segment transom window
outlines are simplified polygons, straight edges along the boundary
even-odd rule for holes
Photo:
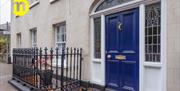
[[[104,0],[96,9],[95,11],[97,12],[98,11],[112,7],[117,5],[130,1],[134,1],[132,0]]]
[[[160,37],[161,31],[161,7],[160,3],[155,3],[157,4],[154,4],[146,6],[145,11],[145,60],[148,62],[160,62],[160,55],[161,43],[160,39],[161,41],[161,35]]]

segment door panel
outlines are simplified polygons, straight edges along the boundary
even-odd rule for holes
[[[107,35],[109,35],[107,39],[110,40],[108,42],[109,46],[109,50],[112,50],[111,53],[114,49],[115,51],[118,47],[118,36],[117,25],[116,25],[119,19],[118,18],[120,17],[116,16],[111,16],[113,17],[110,17],[109,23],[110,21],[109,25],[110,24],[109,30],[111,31],[107,33],[110,33]],[[111,41],[112,40],[114,41]]]
[[[107,81],[108,85],[113,87],[118,88],[119,86],[118,82],[119,82],[120,79],[119,78],[120,71],[119,67],[120,63],[119,64],[118,60],[113,59],[113,55],[114,57],[118,52],[117,47],[118,49],[118,39],[119,35],[118,34],[117,23],[119,20],[119,16],[117,15],[112,15],[114,16],[110,16],[109,19],[109,27],[107,27],[109,31],[106,34],[107,37],[106,38],[107,42],[105,43],[108,44],[109,47],[107,48],[106,53],[107,53],[106,56],[109,56],[107,61],[110,61],[108,62],[107,63],[107,75],[105,75],[109,78],[112,78],[108,80]],[[111,55],[108,55],[109,54]]]
[[[122,91],[138,91],[139,81],[139,20],[138,9],[134,9],[132,10],[131,10],[115,14],[106,16],[106,85],[107,87]]]

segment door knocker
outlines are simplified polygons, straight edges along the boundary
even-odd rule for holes
[[[123,29],[123,24],[120,22],[117,23],[118,30],[122,31]]]

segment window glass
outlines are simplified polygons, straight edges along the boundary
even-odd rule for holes
[[[61,25],[55,26],[55,43],[56,47],[58,47],[61,52],[62,50],[62,49],[66,47],[66,33],[65,24]]]
[[[117,5],[130,1],[134,1],[132,0],[105,0],[97,7],[96,12],[101,10],[106,9]]]
[[[97,58],[101,58],[101,18],[99,17],[97,18],[95,18],[94,21],[94,57]]]
[[[155,3],[157,4],[154,4],[146,6],[145,11],[145,60],[149,62],[160,62],[160,51],[161,47],[160,42],[161,44],[160,40],[161,30],[161,19],[160,21],[161,15],[161,7],[160,3]]]
[[[37,30],[33,30],[32,33],[32,46],[35,47],[37,46]]]

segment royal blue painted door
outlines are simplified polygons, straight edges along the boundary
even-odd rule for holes
[[[114,89],[118,91],[139,91],[139,9],[133,9],[131,10],[114,14],[106,16],[106,60],[105,64],[106,62],[105,68],[106,66],[106,87],[109,88]]]

